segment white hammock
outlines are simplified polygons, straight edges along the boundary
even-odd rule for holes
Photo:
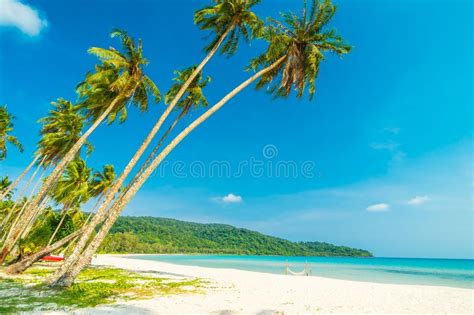
[[[311,274],[311,270],[309,264],[307,263],[304,264],[304,270],[300,272],[296,272],[291,270],[288,264],[288,262],[286,262],[285,269],[285,274],[289,275],[302,276],[308,276]]]

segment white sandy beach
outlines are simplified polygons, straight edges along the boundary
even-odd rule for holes
[[[209,279],[203,294],[190,294],[159,297],[149,300],[129,301],[113,305],[78,311],[77,314],[104,314],[108,313],[137,314],[282,314],[373,313],[379,314],[386,313],[474,314],[474,290],[444,287],[384,284],[340,280],[317,277],[301,277],[270,274],[230,269],[219,269],[177,265],[153,261],[132,259],[111,255],[101,255],[94,259],[93,264],[111,266],[138,271],[160,271],[164,276]]]

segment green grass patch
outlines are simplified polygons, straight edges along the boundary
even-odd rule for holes
[[[0,313],[15,313],[33,311],[71,310],[77,308],[92,307],[102,304],[109,304],[119,300],[142,299],[150,298],[159,295],[166,295],[184,293],[199,293],[203,284],[202,280],[181,280],[162,278],[150,273],[137,273],[115,268],[95,268],[85,268],[79,275],[76,282],[69,288],[60,290],[50,289],[41,284],[42,280],[54,270],[50,268],[30,268],[22,278],[7,278],[0,276]]]

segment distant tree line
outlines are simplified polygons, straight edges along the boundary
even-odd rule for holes
[[[365,250],[319,242],[292,242],[287,240],[269,236],[253,231],[222,224],[202,224],[155,217],[120,217],[115,224],[99,249],[100,253],[141,253],[145,254],[170,253],[234,254],[243,255],[271,255],[294,256],[345,256],[372,257],[371,253]]]

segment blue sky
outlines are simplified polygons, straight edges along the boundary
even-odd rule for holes
[[[353,52],[342,59],[329,55],[321,68],[313,101],[292,99],[275,101],[263,91],[245,90],[183,142],[148,182],[125,211],[129,215],[150,215],[205,222],[223,222],[294,240],[317,240],[366,248],[380,256],[473,258],[472,166],[472,85],[472,1],[369,1],[337,0],[338,11],[331,25],[354,46]],[[151,61],[146,71],[164,93],[172,84],[173,71],[200,62],[207,37],[192,24],[193,12],[209,1],[134,1],[132,5],[124,1],[34,1],[0,0],[0,16],[0,103],[5,103],[15,116],[16,133],[27,149],[22,155],[10,149],[8,158],[0,164],[0,174],[17,175],[32,157],[39,127],[36,121],[48,111],[50,101],[62,96],[75,101],[74,87],[97,61],[86,52],[90,46],[118,46],[107,34],[116,26],[143,40],[145,56]],[[129,119],[122,125],[103,126],[90,138],[96,149],[87,161],[95,168],[110,162],[121,170],[163,110],[163,103],[151,107],[146,115],[130,109]],[[243,71],[249,59],[263,50],[265,43],[256,41],[250,47],[243,44],[233,58],[214,57],[204,71],[214,79],[205,91],[211,105],[250,75]],[[302,1],[266,0],[254,10],[262,17],[277,17],[280,11],[301,10]],[[290,165],[298,170],[291,177],[276,174],[280,165]],[[231,175],[212,173],[213,166],[225,164]],[[263,172],[239,165],[263,166]],[[183,124],[197,117],[195,112]]]

